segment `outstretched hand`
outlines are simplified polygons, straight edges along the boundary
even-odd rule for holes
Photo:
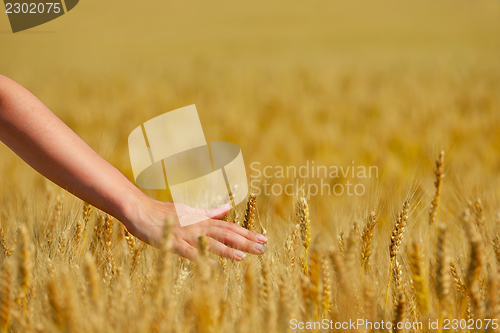
[[[198,239],[203,234],[208,238],[209,250],[217,255],[231,259],[240,261],[245,258],[247,252],[253,254],[262,254],[267,248],[263,245],[268,241],[265,236],[248,230],[236,224],[219,220],[229,213],[230,206],[227,204],[215,209],[198,209],[183,205],[164,202],[156,201],[148,197],[143,199],[136,214],[127,221],[122,221],[133,235],[154,246],[159,246],[165,221],[169,218],[173,218],[174,224],[172,231],[172,246],[175,253],[190,260],[196,261],[198,256]],[[182,227],[177,216],[190,217],[201,222]]]

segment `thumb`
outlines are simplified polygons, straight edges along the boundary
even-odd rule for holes
[[[210,218],[216,219],[220,219],[227,215],[228,214],[230,209],[230,205],[229,204],[225,204],[217,208],[211,209],[200,209],[196,212],[202,214]]]

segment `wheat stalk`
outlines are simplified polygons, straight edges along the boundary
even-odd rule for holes
[[[422,264],[422,256],[420,250],[420,246],[417,242],[413,242],[411,246],[411,251],[408,252],[408,256],[413,283],[416,292],[416,296],[418,309],[422,315],[427,315],[428,309],[428,301],[429,303],[428,294],[428,288],[423,269]]]
[[[312,248],[309,263],[309,271],[308,269],[310,284],[309,292],[313,307],[314,311],[314,320],[317,321],[319,320],[319,299],[321,271],[321,258],[319,252],[316,247]]]
[[[18,298],[22,305],[25,314],[27,310],[27,298],[29,290],[32,286],[33,262],[33,255],[30,238],[27,229],[25,225],[21,225],[19,232],[19,250],[18,273],[18,277],[20,288],[20,290]]]
[[[87,253],[84,259],[84,272],[86,279],[88,282],[88,295],[93,305],[97,312],[99,312],[100,306],[100,283],[99,274],[96,269],[95,262],[91,254]]]
[[[0,292],[0,333],[6,333],[8,330],[10,325],[13,305],[12,294],[12,270],[11,266],[10,261],[4,261],[1,269]]]
[[[397,299],[397,303],[393,322],[393,332],[395,333],[399,333],[403,332],[403,328],[399,327],[397,323],[404,323],[406,316],[406,307],[407,309],[406,297],[405,295],[402,291],[399,295]]]
[[[61,332],[65,326],[67,322],[66,317],[64,312],[65,306],[64,302],[60,295],[60,289],[57,283],[54,278],[50,278],[47,284],[48,294],[48,299],[51,311],[52,319],[54,323]]]
[[[323,316],[324,318],[328,318],[331,312],[331,306],[332,308],[331,299],[332,295],[331,288],[332,280],[331,282],[330,268],[326,259],[327,258],[323,258],[322,266],[323,270],[323,283],[322,300]]]
[[[254,332],[255,322],[255,262],[252,258],[246,262],[243,280],[244,280],[244,305],[241,327],[243,332]]]
[[[492,270],[488,278],[488,292],[486,310],[486,319],[493,318],[498,318],[500,311],[498,289],[498,270]],[[484,332],[492,332],[496,331],[496,329],[488,327]]]
[[[290,287],[289,283],[285,280],[285,276],[281,275],[278,281],[278,325],[279,331],[284,332],[289,332],[290,330],[289,320],[292,316],[291,311]]]
[[[479,279],[485,263],[484,249],[481,236],[476,229],[470,222],[470,212],[467,208],[462,217],[465,229],[469,239],[470,247],[470,258],[466,281],[467,291],[472,301],[476,318],[482,318],[483,309],[482,308],[482,301],[479,288]]]
[[[445,319],[449,314],[449,296],[451,284],[450,269],[450,265],[451,261],[448,252],[448,242],[447,231],[446,227],[443,223],[439,223],[438,228],[438,234],[436,254],[436,259],[437,263],[436,268],[436,292],[440,303],[441,309],[442,314]]]

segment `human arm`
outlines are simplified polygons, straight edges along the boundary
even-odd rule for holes
[[[0,75],[0,140],[37,171],[55,183],[81,199],[117,218],[136,237],[153,245],[157,245],[161,236],[163,224],[168,217],[176,218],[174,204],[157,201],[144,194],[117,169],[101,157],[37,98],[22,86],[7,77]],[[213,210],[201,210],[185,206],[186,213],[206,216],[206,221],[182,228],[177,222],[173,229],[173,248],[175,252],[194,261],[197,255],[196,246],[198,237],[203,233],[209,237],[210,247],[214,253],[237,260],[243,260],[243,254],[238,249],[255,254],[262,253],[265,249],[264,244],[267,240],[264,236],[251,232],[234,224],[218,220],[228,212],[230,206],[223,206]],[[225,246],[230,245],[236,249]]]

